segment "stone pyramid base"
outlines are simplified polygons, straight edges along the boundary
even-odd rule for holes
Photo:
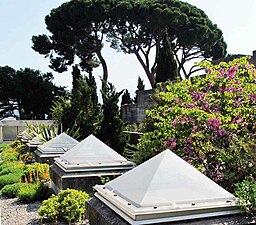
[[[86,208],[86,216],[89,221],[90,225],[131,225],[115,212],[107,206],[101,201],[95,197],[93,197],[87,201]],[[230,216],[226,216],[206,218],[182,221],[173,222],[159,223],[154,223],[154,225],[236,225],[249,224],[249,222],[244,219],[241,215],[232,215]]]

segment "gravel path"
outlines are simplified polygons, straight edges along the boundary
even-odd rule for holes
[[[5,196],[0,195],[0,210],[1,218],[0,225],[37,225],[41,224],[39,220],[38,210],[41,205],[40,201],[34,203],[30,203],[28,204],[20,202],[17,198],[12,198],[12,199],[4,197]],[[83,222],[78,224],[88,225],[90,224],[86,221]],[[62,223],[58,225],[65,225],[65,223]]]
[[[32,225],[36,225],[40,224],[39,221],[38,208],[41,206],[41,202],[37,202],[28,204],[22,203],[16,198],[9,199],[1,195],[0,194],[1,214],[1,225],[28,225],[26,224]]]

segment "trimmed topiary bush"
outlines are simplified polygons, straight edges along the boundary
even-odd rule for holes
[[[47,200],[43,201],[42,205],[39,209],[39,214],[41,218],[41,220],[48,220],[49,222],[66,221],[69,223],[72,222],[77,222],[81,221],[85,211],[85,203],[88,198],[89,200],[89,195],[85,192],[80,191],[71,189],[67,189],[60,192],[59,195],[53,195]]]
[[[1,189],[1,193],[6,196],[12,198],[17,197],[18,193],[21,188],[26,186],[26,184],[24,183],[13,183],[15,184],[10,184],[5,186]]]

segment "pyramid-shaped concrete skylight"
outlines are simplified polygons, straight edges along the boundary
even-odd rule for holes
[[[62,153],[66,152],[73,147],[79,143],[79,142],[65,133],[61,133],[61,134],[55,137],[49,141],[38,147],[38,150],[43,153],[49,154],[50,153]]]
[[[96,196],[117,212],[131,224],[152,224],[158,222],[172,221],[186,219],[231,214],[238,212],[235,201],[235,197],[200,172],[168,149],[130,171],[115,179],[109,182],[104,186],[96,185],[95,189],[97,190]]]
[[[83,170],[82,171],[90,170],[109,169],[109,168],[122,169],[122,168],[129,169],[134,167],[133,163],[128,161],[122,156],[94,136],[90,135],[74,147],[54,161],[65,171]]]

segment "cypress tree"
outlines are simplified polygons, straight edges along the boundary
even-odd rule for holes
[[[157,66],[156,79],[156,83],[165,82],[168,80],[173,81],[177,79],[178,77],[178,71],[176,62],[174,58],[174,54],[173,53],[171,44],[169,38],[167,34],[164,34],[163,41],[162,39],[162,44],[159,51],[159,56],[157,60]]]
[[[131,99],[130,94],[128,90],[126,89],[122,96],[121,105],[121,106],[125,104],[129,104],[133,102],[132,97]]]
[[[100,125],[100,129],[98,134],[98,138],[116,151],[121,154],[122,154],[127,143],[125,134],[123,132],[124,127],[124,123],[121,118],[120,116],[118,102],[121,95],[123,91],[119,92],[115,92],[117,91],[111,83],[107,83],[106,82],[104,91],[100,91],[102,92],[103,102],[102,109],[103,117]]]
[[[137,90],[135,91],[136,95],[134,99],[134,103],[137,103],[137,99],[138,91],[140,91],[145,90],[145,86],[143,81],[140,77],[139,75],[138,78]]]

